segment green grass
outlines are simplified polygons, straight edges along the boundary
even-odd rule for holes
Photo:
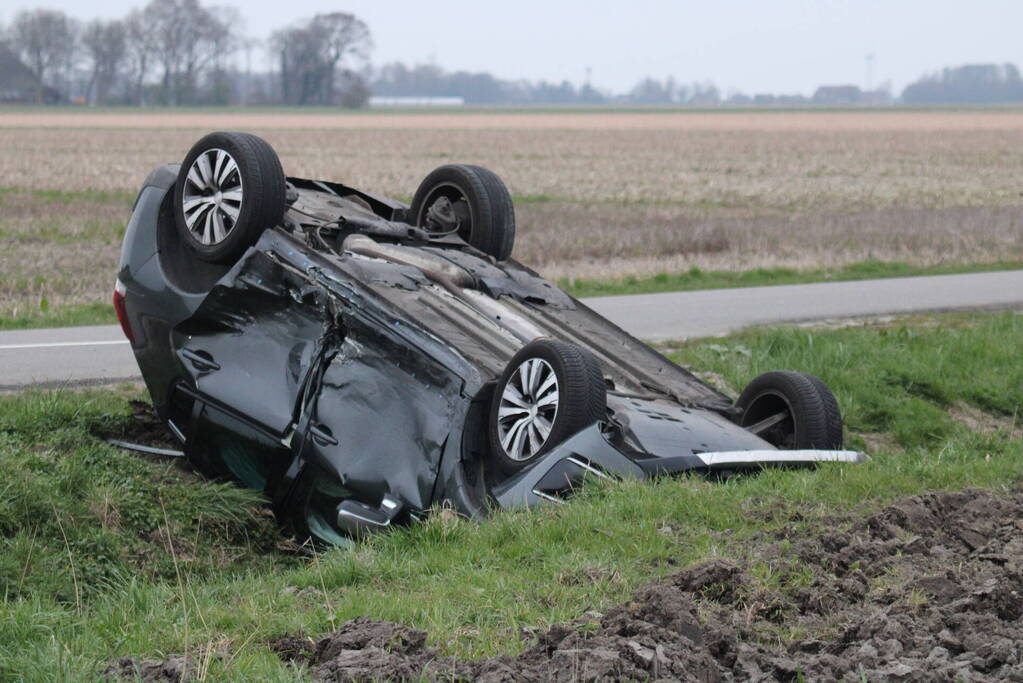
[[[855,432],[879,432],[889,435],[900,447],[927,449],[941,446],[961,432],[963,427],[947,413],[959,403],[973,406],[1008,424],[1023,425],[1023,368],[1018,359],[1023,349],[1023,316],[1015,313],[924,316],[884,325],[869,325],[826,331],[815,331],[792,327],[750,331],[721,340],[703,340],[681,346],[671,357],[695,368],[718,373],[733,386],[740,387],[758,374],[776,368],[794,369],[818,375],[830,385],[843,409],[846,426]]]
[[[518,628],[564,621],[623,600],[637,585],[690,563],[715,557],[744,557],[759,534],[785,525],[809,532],[842,511],[869,511],[894,498],[926,490],[977,486],[1003,490],[1016,487],[1023,473],[1023,441],[1007,437],[1023,401],[1023,317],[1009,313],[922,317],[894,324],[823,331],[783,328],[679,345],[671,353],[684,364],[718,373],[737,388],[764,370],[786,368],[816,373],[833,387],[844,410],[853,446],[865,445],[861,433],[880,432],[892,444],[861,466],[826,466],[814,471],[771,471],[721,484],[694,478],[590,487],[568,506],[500,513],[482,524],[437,513],[424,523],[302,561],[273,552],[269,522],[258,513],[256,497],[244,491],[191,479],[170,462],[148,462],[110,448],[89,433],[125,426],[129,413],[125,392],[43,393],[0,398],[0,464],[5,474],[0,490],[0,679],[89,680],[115,656],[191,652],[226,647],[231,656],[210,662],[213,680],[294,680],[296,675],[269,652],[265,641],[289,631],[318,636],[357,615],[388,619],[429,630],[433,644],[464,657],[516,651],[527,645]],[[949,414],[960,403],[986,412],[1007,431],[975,432]],[[171,556],[152,534],[169,527],[181,545]]]
[[[62,205],[68,205],[80,200],[115,203],[130,208],[137,194],[132,192],[122,191],[113,191],[91,190],[81,191],[65,190],[30,189],[15,187],[0,187],[0,200],[11,195],[28,194],[34,199]]]
[[[117,324],[117,318],[111,303],[92,303],[51,308],[47,305],[30,313],[20,312],[15,315],[0,315],[0,330],[53,328],[62,327],[113,324]]]
[[[901,262],[865,261],[837,268],[800,270],[785,268],[763,268],[745,271],[704,271],[698,268],[678,273],[662,273],[649,277],[626,276],[621,278],[601,279],[562,278],[557,281],[558,285],[576,298],[711,289],[811,283],[833,281],[843,281],[1010,270],[1023,268],[1023,261],[1003,261],[987,263],[925,266],[916,266]]]

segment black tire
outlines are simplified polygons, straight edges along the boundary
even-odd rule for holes
[[[285,210],[285,178],[279,158],[268,143],[255,135],[233,132],[216,132],[205,136],[194,145],[183,160],[174,191],[174,212],[177,228],[184,242],[199,260],[214,263],[229,264],[234,262],[257,241],[265,230],[280,224]],[[220,192],[221,184],[218,180],[203,188],[189,177],[203,155],[208,163],[217,150],[225,151],[238,168],[223,177],[225,188],[228,184],[242,194],[237,203]],[[220,234],[215,234],[206,224],[207,216],[220,222]],[[186,200],[192,208],[186,209]]]
[[[843,423],[837,401],[828,387],[818,378],[812,375],[791,371],[775,371],[761,374],[749,384],[736,401],[736,405],[740,410],[739,425],[749,427],[784,410],[790,414],[788,418],[763,432],[760,436],[776,447],[788,450],[801,449],[813,449],[836,450],[843,447]]]
[[[508,259],[513,249],[515,236],[515,219],[514,208],[510,193],[501,179],[490,170],[478,166],[466,165],[447,165],[435,169],[422,181],[414,196],[410,211],[411,220],[414,225],[435,231],[443,231],[448,226],[439,224],[431,219],[430,210],[439,199],[445,198],[455,206],[462,202],[468,211],[468,221],[457,222],[457,234],[470,245],[500,261]]]
[[[495,389],[489,416],[489,435],[494,462],[503,472],[512,473],[526,466],[577,432],[606,417],[606,385],[599,361],[588,351],[576,345],[549,339],[540,339],[527,344],[512,358]],[[523,384],[520,368],[537,360],[542,361],[557,379],[553,389],[557,398],[552,411],[548,405],[541,405],[550,395],[550,389],[542,390],[542,386],[533,386],[537,391],[522,391]],[[502,415],[502,406],[513,411],[515,406],[505,401],[504,396],[509,384],[526,402],[537,406],[531,417],[528,409],[521,409],[517,415]],[[521,449],[516,450],[516,434],[523,434]],[[516,428],[514,423],[528,416],[529,422]],[[537,367],[539,372],[548,372],[541,363],[525,367]],[[536,436],[542,436],[545,428],[549,432],[538,445]],[[545,375],[536,379],[535,385],[543,385]]]

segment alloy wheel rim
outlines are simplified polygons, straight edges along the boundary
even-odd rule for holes
[[[503,450],[511,459],[519,462],[529,460],[539,452],[547,441],[557,415],[559,400],[559,386],[557,377],[551,365],[541,358],[531,358],[524,361],[510,375],[503,388],[498,409],[498,434]]]
[[[244,192],[239,167],[234,158],[225,150],[217,148],[203,151],[193,162],[188,172],[182,194],[182,206],[186,227],[199,243],[205,246],[215,246],[225,241],[236,226],[240,214]]]

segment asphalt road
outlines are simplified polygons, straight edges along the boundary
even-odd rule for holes
[[[591,307],[641,339],[655,340],[717,336],[749,326],[941,311],[1023,308],[1023,270],[986,273],[843,282],[607,297],[584,300]],[[0,391],[32,385],[53,386],[109,383],[139,379],[137,364],[118,326],[87,327],[0,332]]]

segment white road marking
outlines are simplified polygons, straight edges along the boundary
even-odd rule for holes
[[[128,340],[109,340],[105,341],[58,342],[50,343],[21,344],[0,345],[0,351],[7,350],[43,348],[74,347],[108,345],[128,344]]]

